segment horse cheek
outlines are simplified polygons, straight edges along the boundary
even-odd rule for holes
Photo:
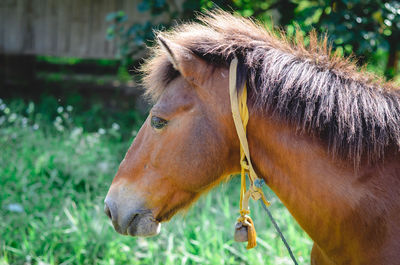
[[[187,143],[184,157],[182,158],[187,166],[187,172],[192,172],[194,181],[196,183],[197,189],[202,189],[218,179],[222,173],[220,166],[222,164],[220,160],[221,160],[218,150],[221,147],[217,140],[216,129],[208,123],[204,122],[201,126],[197,126],[192,130],[190,139],[187,139],[191,142]]]

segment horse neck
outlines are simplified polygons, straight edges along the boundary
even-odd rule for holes
[[[259,113],[251,113],[248,128],[248,139],[253,163],[257,171],[280,199],[300,225],[310,236],[318,246],[328,252],[336,252],[344,257],[346,251],[355,251],[363,247],[360,241],[369,233],[366,229],[380,229],[374,221],[369,222],[369,219],[380,215],[379,210],[384,211],[377,199],[371,192],[365,179],[370,175],[379,174],[372,168],[365,168],[359,172],[355,171],[352,161],[345,162],[341,160],[335,160],[328,152],[326,147],[318,140],[306,135],[299,135],[293,127],[270,119]],[[375,239],[379,242],[379,236],[376,235]],[[373,203],[375,210],[370,210]],[[366,224],[365,228],[359,223]],[[398,167],[395,174],[399,174]],[[372,246],[378,242],[371,242]],[[385,187],[380,187],[385,191]]]
[[[267,122],[259,117],[251,116],[248,129],[248,136],[252,159],[257,171],[261,174],[270,188],[274,191],[303,228],[313,237],[313,229],[317,223],[320,228],[321,222],[325,222],[330,220],[327,206],[340,199],[345,205],[349,205],[358,198],[347,198],[352,192],[348,190],[350,186],[346,177],[348,173],[333,164],[322,148],[313,143],[312,139],[305,136],[296,135],[295,130],[283,124],[275,123],[271,121]],[[325,209],[323,215],[320,209]]]

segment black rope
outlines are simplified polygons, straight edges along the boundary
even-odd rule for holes
[[[280,237],[288,251],[290,256],[292,260],[295,265],[299,265],[298,264],[290,247],[281,231],[271,213],[268,209],[267,207],[261,199],[260,201],[264,209],[267,213],[276,230],[280,236]]]

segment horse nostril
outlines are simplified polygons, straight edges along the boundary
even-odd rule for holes
[[[112,217],[110,209],[107,205],[106,202],[104,206],[104,211],[107,216],[112,220]]]
[[[118,215],[117,208],[115,204],[110,198],[106,198],[105,202],[104,211],[106,215],[110,218],[113,223],[114,227],[118,222]]]

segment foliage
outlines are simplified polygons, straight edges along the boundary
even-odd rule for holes
[[[246,0],[224,1],[201,1],[185,0],[181,9],[173,5],[174,1],[159,0],[155,1],[142,0],[137,7],[141,13],[149,12],[151,19],[142,23],[135,23],[131,25],[127,23],[128,15],[123,10],[108,15],[107,19],[111,24],[108,31],[108,38],[118,37],[120,41],[120,56],[125,59],[130,58],[138,59],[134,54],[144,55],[140,51],[154,39],[153,30],[169,28],[174,25],[176,20],[182,20],[193,19],[196,12],[217,7],[230,11],[234,10],[244,16],[252,16],[272,26],[271,18],[279,27],[283,27],[290,33],[296,25],[300,25],[305,34],[315,27],[319,32],[327,34],[334,48],[345,55],[355,54],[360,64],[368,62],[373,65],[373,69],[383,73],[389,78],[393,78],[398,72],[400,45],[400,2],[396,0],[377,1],[373,0],[275,0],[265,1],[261,0],[251,1]],[[160,17],[168,17],[160,22]],[[380,70],[384,64],[385,71]]]
[[[400,1],[352,0],[341,0],[333,1],[329,0],[319,1],[315,0],[313,1],[308,1],[308,5],[299,6],[298,10],[298,14],[295,18],[305,26],[312,26],[323,32],[326,32],[335,48],[338,48],[347,55],[355,53],[361,65],[366,63],[371,56],[379,50],[385,51],[387,58],[381,58],[387,62],[385,73],[388,78],[393,78],[397,70],[398,58],[398,54],[400,50],[400,46],[398,42],[400,38]]]
[[[120,42],[119,49],[119,53],[118,57],[123,59],[124,64],[132,63],[131,58],[140,59],[134,56],[136,54],[143,55],[144,47],[151,42],[149,41],[154,39],[154,30],[160,30],[169,28],[175,24],[174,19],[188,19],[193,18],[194,12],[203,8],[208,8],[213,7],[220,2],[225,2],[220,0],[215,1],[203,0],[199,1],[195,0],[184,0],[182,4],[182,8],[176,6],[174,1],[159,0],[153,1],[142,0],[137,6],[138,11],[142,13],[150,13],[151,19],[143,22],[128,24],[128,15],[122,10],[115,12],[109,13],[106,18],[107,22],[112,22],[107,31],[107,38],[110,39],[118,38]],[[166,19],[160,21],[159,17],[166,16]]]
[[[142,239],[122,236],[116,233],[102,209],[103,201],[118,165],[130,143],[134,134],[125,132],[117,125],[123,122],[116,117],[111,125],[96,111],[77,111],[85,109],[78,104],[60,105],[49,96],[37,103],[18,100],[0,101],[0,185],[2,189],[0,196],[0,264],[211,264],[286,264],[290,262],[285,248],[259,205],[254,205],[253,215],[259,237],[257,249],[246,251],[245,245],[233,242],[233,225],[237,217],[240,180],[236,177],[204,197],[182,218],[177,217],[169,223],[164,225],[160,235],[153,238]],[[279,201],[268,190],[268,196],[273,202],[272,210],[301,264],[309,264],[311,242]],[[92,113],[96,113],[97,123],[93,126],[84,121]],[[131,130],[136,131],[142,121],[138,120],[136,124],[131,124]]]

